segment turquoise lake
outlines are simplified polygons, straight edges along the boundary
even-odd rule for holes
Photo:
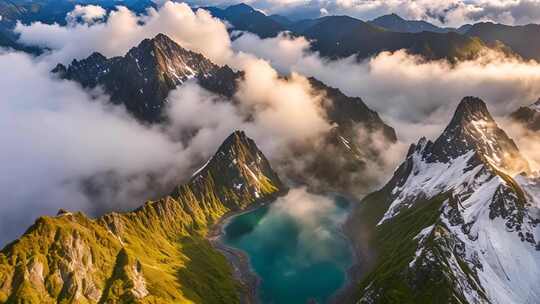
[[[339,230],[349,212],[349,203],[344,197],[336,196],[328,198],[304,193],[281,200],[235,217],[226,225],[223,240],[227,245],[244,251],[249,257],[252,269],[262,280],[258,293],[262,303],[291,304],[315,303],[326,303],[337,290],[346,283],[346,272],[352,262],[352,252],[347,240]],[[295,203],[296,197],[300,201]]]

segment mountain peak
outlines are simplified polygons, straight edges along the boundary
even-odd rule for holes
[[[235,130],[232,134],[227,137],[221,146],[221,148],[229,147],[233,147],[239,145],[249,145],[254,144],[253,140],[246,136],[245,132],[241,130]]]
[[[484,101],[477,97],[468,96],[463,98],[457,107],[454,115],[450,124],[457,123],[468,123],[477,120],[482,120],[493,121],[493,118],[490,113]]]
[[[485,103],[480,98],[468,96],[462,99],[458,106],[452,119],[441,135],[430,148],[428,152],[428,160],[433,161],[448,162],[472,151],[478,155],[481,160],[485,161],[499,169],[512,174],[529,171],[529,167],[528,163],[522,155],[514,142],[497,124],[491,115]]]
[[[158,33],[155,37],[151,39],[154,43],[166,43],[164,44],[175,43],[176,45],[176,42],[174,41],[168,36],[162,33]]]
[[[234,131],[220,146],[212,157],[199,169],[191,176],[190,184],[191,189],[203,189],[208,186],[208,181],[211,179],[212,183],[221,185],[225,189],[229,189],[224,193],[218,194],[226,204],[233,203],[230,199],[230,193],[234,193],[234,197],[243,197],[245,201],[251,201],[263,194],[268,193],[272,193],[279,189],[285,189],[277,174],[274,172],[265,156],[259,149],[255,142],[242,131]],[[186,188],[180,185],[172,194],[173,197],[179,196]]]
[[[109,95],[114,103],[123,103],[129,112],[139,119],[146,122],[158,122],[164,119],[163,110],[168,93],[177,86],[182,84],[191,79],[197,80],[199,84],[215,93],[231,96],[235,88],[237,75],[233,70],[226,66],[221,67],[213,63],[203,55],[184,48],[165,34],[159,33],[155,37],[145,39],[136,46],[130,49],[125,56],[107,58],[97,52],[87,58],[79,61],[75,60],[67,67],[58,65],[53,71],[63,78],[75,80],[84,87],[93,88],[101,85]]]
[[[240,4],[232,5],[226,8],[227,11],[233,11],[237,13],[250,13],[255,11],[256,10],[252,7],[244,3],[238,3]]]
[[[242,162],[250,163],[262,157],[262,154],[256,144],[251,138],[247,137],[244,131],[236,130],[225,139],[218,149],[213,158],[209,162],[209,166],[213,163],[226,164]]]
[[[384,15],[377,18],[375,19],[384,19],[393,20],[406,21],[402,17],[395,13],[391,13],[391,14]]]
[[[152,38],[148,38],[141,41],[137,46],[132,48],[128,54],[132,52],[133,50],[151,48],[171,48],[187,52],[189,51],[185,49],[173,40],[168,36],[162,33],[158,33],[157,35]]]

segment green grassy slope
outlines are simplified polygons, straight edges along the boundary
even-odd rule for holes
[[[186,185],[182,185],[169,196],[159,200],[145,203],[141,208],[129,213],[110,213],[98,219],[91,219],[80,213],[64,213],[54,217],[42,217],[18,240],[4,248],[0,254],[0,303],[239,303],[239,285],[232,277],[230,268],[225,258],[211,247],[205,236],[210,226],[229,211],[241,209],[262,199],[269,199],[283,189],[282,184],[254,143],[241,132],[236,132],[227,139],[210,163]],[[239,189],[230,186],[233,182],[245,184]]]

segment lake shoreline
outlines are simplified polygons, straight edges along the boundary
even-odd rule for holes
[[[361,269],[359,253],[356,248],[353,238],[348,234],[350,233],[347,229],[347,222],[352,214],[352,208],[354,208],[354,204],[358,204],[359,200],[353,196],[337,193],[333,193],[345,197],[350,204],[347,219],[345,221],[340,227],[341,233],[346,240],[350,248],[352,261],[351,265],[346,269],[346,280],[341,288],[338,289],[330,299],[329,303],[334,304],[339,304],[352,302],[356,284],[358,283],[361,277]]]
[[[240,295],[240,304],[255,304],[260,303],[258,295],[258,290],[261,279],[253,270],[250,264],[248,255],[243,251],[227,245],[221,240],[225,233],[224,229],[227,224],[236,217],[255,210],[259,208],[270,204],[275,201],[276,198],[272,198],[261,202],[250,205],[248,208],[236,211],[232,211],[222,216],[218,222],[212,226],[208,233],[207,238],[213,247],[225,256],[232,268],[233,272],[233,277],[243,286],[243,290]]]

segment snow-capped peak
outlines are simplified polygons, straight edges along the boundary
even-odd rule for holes
[[[434,143],[428,157],[428,161],[434,161],[447,162],[463,155],[471,151],[475,151],[481,160],[488,163],[496,168],[509,174],[514,175],[523,172],[529,172],[529,166],[527,161],[521,154],[513,140],[499,127],[489,112],[485,103],[478,98],[472,97],[465,97],[458,106],[452,119],[440,137]]]
[[[417,144],[411,146],[404,166],[409,169],[404,175],[393,179],[399,182],[393,188],[393,202],[379,223],[380,224],[396,215],[404,208],[409,208],[416,198],[421,197],[429,198],[439,193],[448,192],[467,192],[475,185],[501,172],[513,176],[524,171],[529,172],[528,162],[523,158],[515,144],[497,124],[489,112],[486,105],[482,100],[472,97],[467,97],[462,100],[449,124],[439,138],[432,142],[422,137]]]

